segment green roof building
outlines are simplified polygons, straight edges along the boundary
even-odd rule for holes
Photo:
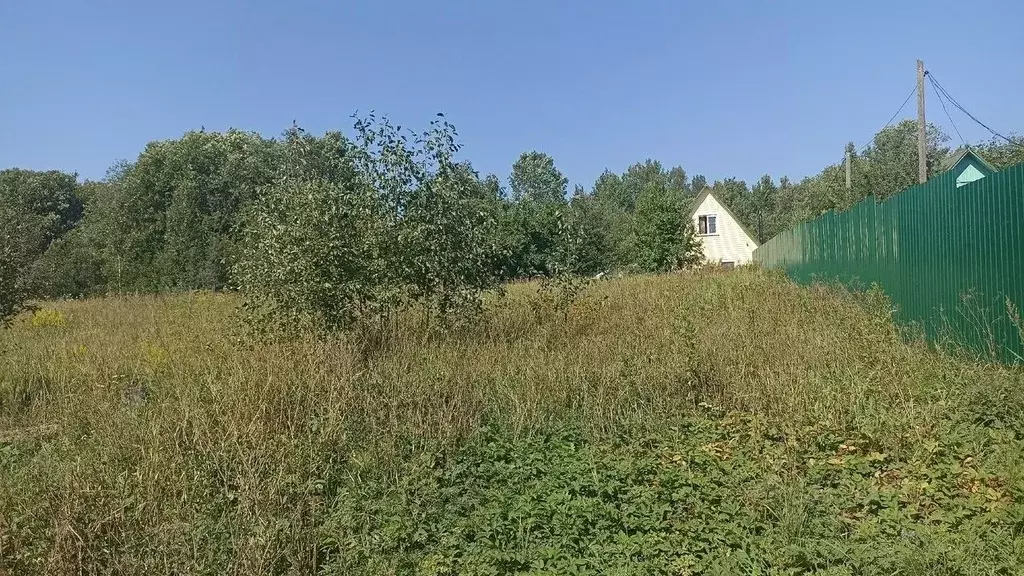
[[[953,171],[956,175],[956,186],[959,187],[971,182],[981,179],[997,171],[996,168],[979,156],[968,147],[964,147],[947,159],[944,163],[944,171]]]

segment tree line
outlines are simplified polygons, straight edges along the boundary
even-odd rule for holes
[[[715,180],[649,159],[633,164],[620,174],[605,170],[589,189],[577,185],[573,191],[549,154],[526,151],[513,163],[508,179],[479,174],[469,161],[457,159],[461,150],[455,129],[442,116],[421,133],[412,133],[373,115],[356,119],[350,134],[334,131],[317,137],[294,125],[276,139],[234,129],[225,132],[191,131],[177,139],[149,143],[134,161],[116,163],[102,180],[80,183],[75,174],[14,168],[0,171],[0,319],[16,313],[26,300],[122,292],[241,288],[254,319],[343,326],[411,302],[424,302],[440,316],[478,300],[479,292],[509,279],[591,275],[610,270],[653,272],[693,266],[700,261],[699,243],[688,217],[693,198],[709,186],[761,241],[830,209],[843,209],[870,195],[883,199],[917,182],[916,127],[911,120],[884,129],[861,151],[851,150],[853,182],[848,190],[841,160],[798,182],[765,175],[752,185],[734,177]],[[973,148],[999,168],[1024,160],[1023,146],[990,140]],[[946,135],[932,125],[928,130],[928,171],[935,175],[951,153]]]

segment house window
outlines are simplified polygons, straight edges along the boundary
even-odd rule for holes
[[[723,261],[722,260],[721,265],[723,269],[728,270],[734,269],[735,265],[735,262],[729,261]]]
[[[712,235],[717,234],[717,215],[702,215],[698,217],[698,234],[703,235]]]

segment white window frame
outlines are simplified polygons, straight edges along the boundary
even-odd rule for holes
[[[701,214],[697,216],[697,236],[717,236],[720,234],[718,230],[718,225],[719,219],[717,213],[709,213],[705,214]],[[700,218],[713,218],[715,224],[714,228],[714,232],[700,233]]]

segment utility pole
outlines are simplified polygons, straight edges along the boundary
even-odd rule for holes
[[[845,176],[846,188],[848,191],[852,189],[851,166],[852,160],[850,146],[848,145],[845,152]]]
[[[918,132],[918,155],[919,183],[925,183],[927,179],[927,159],[926,157],[927,151],[925,111],[925,89],[924,84],[926,72],[922,60],[917,60],[917,70]]]

